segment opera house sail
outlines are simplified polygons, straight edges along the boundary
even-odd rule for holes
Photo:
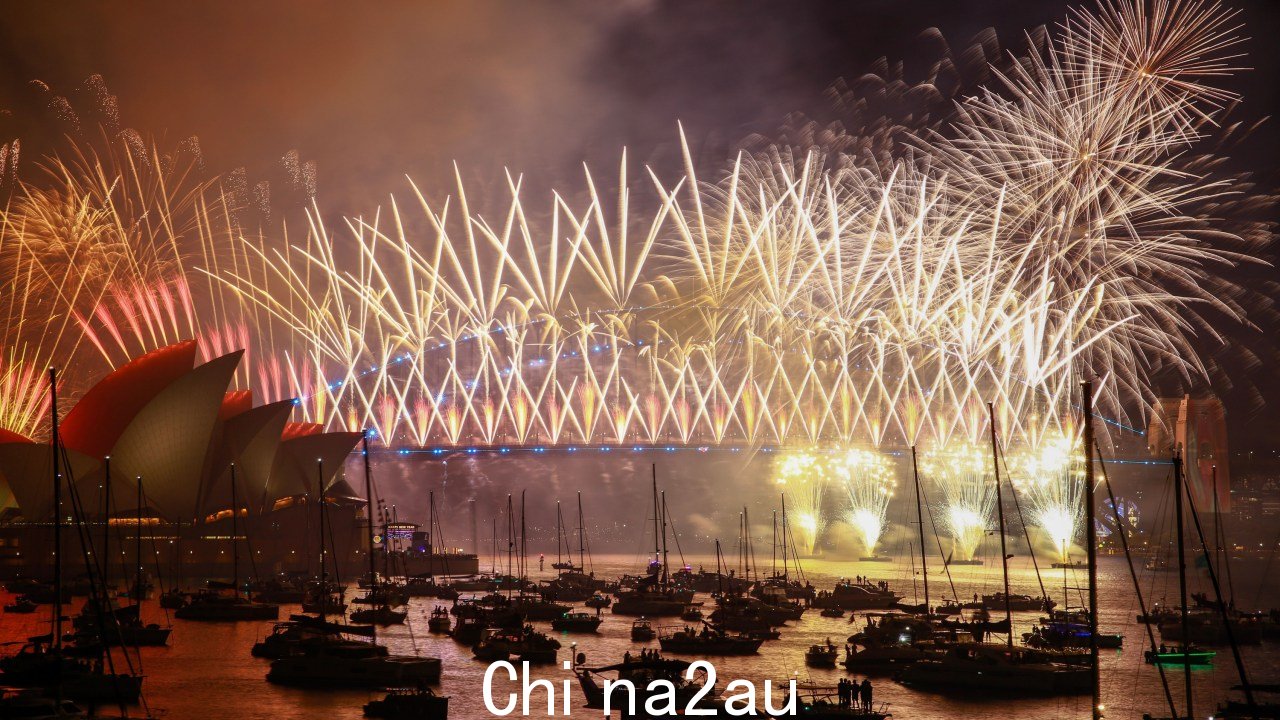
[[[328,550],[337,560],[341,576],[355,577],[366,563],[364,502],[344,480],[346,461],[362,435],[357,432],[327,432],[319,425],[290,421],[296,403],[287,400],[254,407],[251,391],[230,390],[243,352],[239,351],[202,361],[197,341],[190,340],[149,352],[117,368],[88,389],[60,421],[60,447],[83,521],[97,528],[95,536],[112,527],[130,536],[142,525],[142,543],[122,543],[126,566],[133,567],[140,552],[147,571],[173,583],[175,578],[230,578],[232,574],[232,465],[236,476],[236,534],[243,565],[253,579],[283,574],[310,575],[318,569],[319,549],[313,533],[315,500],[323,482],[327,516],[333,532]],[[48,438],[31,438],[0,429],[0,578],[52,576],[52,458]],[[464,574],[478,572],[475,555],[452,555],[435,563],[430,551],[413,571]],[[74,539],[75,527],[64,527],[64,543]],[[103,483],[107,457],[110,461],[111,483]]]

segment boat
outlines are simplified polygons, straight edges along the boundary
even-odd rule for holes
[[[864,708],[855,700],[851,702],[843,702],[840,696],[839,688],[834,686],[823,686],[812,683],[797,683],[795,695],[795,712],[787,715],[772,715],[775,717],[857,718],[861,720],[885,720],[891,717],[887,703],[881,703],[878,707]],[[787,683],[779,682],[779,686]]]
[[[250,584],[249,589],[253,596],[261,602],[266,602],[276,604],[301,604],[307,595],[305,586],[296,578],[288,576],[282,573],[274,577],[258,581]]]
[[[538,621],[550,621],[560,617],[572,610],[571,606],[564,604],[545,600],[536,594],[522,594],[509,597],[509,607],[527,620]]]
[[[155,623],[143,623],[139,617],[140,607],[136,604],[112,609],[108,612],[100,609],[101,604],[90,601],[84,604],[81,614],[73,618],[74,636],[76,644],[101,643],[108,647],[137,647],[142,646],[155,647],[167,645],[172,629]]]
[[[840,618],[844,616],[846,612],[842,609],[837,607],[829,607],[821,610],[820,614],[822,617],[833,618]]]
[[[567,613],[551,622],[551,627],[558,631],[595,633],[602,622],[602,617],[594,614],[579,612]]]
[[[448,609],[443,606],[436,606],[432,611],[431,615],[428,621],[428,628],[430,632],[437,633],[448,633],[452,624],[451,616]]]
[[[141,694],[142,676],[129,673],[112,673],[104,671],[99,663],[76,657],[62,647],[44,642],[31,642],[24,645],[16,654],[0,658],[0,684],[12,687],[52,689],[56,679],[61,679],[57,687],[62,696],[75,701],[90,703],[109,703],[113,702],[136,703]]]
[[[381,689],[419,685],[438,682],[441,672],[441,660],[434,658],[388,654],[387,649],[375,643],[328,638],[316,638],[302,641],[294,654],[273,660],[266,678],[269,682],[289,686],[320,689],[341,688]]]
[[[1165,621],[1158,624],[1161,639],[1169,642],[1180,643],[1186,642],[1203,645],[1228,645],[1233,636],[1236,644],[1247,645],[1261,644],[1263,635],[1263,624],[1251,617],[1239,617],[1230,619],[1230,635],[1219,611],[1202,611],[1187,612],[1180,620]]]
[[[371,638],[375,636],[375,628],[370,625],[354,625],[332,622],[307,615],[291,615],[289,621],[275,624],[270,635],[254,644],[251,650],[251,655],[258,658],[275,659],[300,654],[303,642],[314,640],[338,640],[346,636],[354,638]]]
[[[1087,570],[1089,566],[1085,561],[1064,561],[1062,562],[1054,562],[1050,565],[1052,569],[1070,569]]]
[[[60,720],[64,718],[84,718],[87,714],[71,700],[52,698],[40,691],[27,689],[16,691],[7,691],[0,699],[0,718],[7,720]]]
[[[1211,665],[1216,655],[1216,651],[1200,648],[1194,645],[1184,647],[1167,647],[1163,645],[1157,649],[1144,651],[1144,659],[1147,664],[1168,665],[1181,665],[1204,666]]]
[[[409,688],[392,688],[382,699],[370,701],[363,706],[364,717],[377,718],[384,720],[447,720],[449,696],[440,696],[426,686]]]
[[[334,589],[333,583],[314,581],[309,583],[304,592],[304,598],[300,604],[303,612],[307,613],[329,615],[340,615],[346,612],[347,606],[344,600],[344,591]]]
[[[352,599],[351,603],[355,605],[378,605],[397,606],[406,605],[408,598],[408,594],[403,585],[387,582],[383,582],[372,588],[368,588],[365,594]]]
[[[610,607],[613,601],[609,596],[597,593],[585,601],[585,606],[594,609],[605,609]]]
[[[77,524],[84,522],[75,503],[63,503],[62,449],[60,443],[56,369],[49,369],[52,473],[52,532],[54,540],[52,563],[53,582],[51,590],[51,629],[48,635],[29,639],[15,654],[0,658],[0,686],[40,688],[62,698],[87,703],[136,703],[140,697],[143,677],[132,672],[112,672],[111,656],[105,650],[101,638],[94,648],[92,661],[75,655],[75,649],[64,647],[62,599],[68,594],[63,582],[64,553],[61,540],[65,515],[71,513]],[[106,594],[106,588],[98,582],[90,582],[87,586],[91,602],[98,603]],[[58,704],[52,708],[55,717],[67,710]],[[109,476],[109,458],[104,460],[105,474]],[[90,574],[94,568],[92,563],[86,562]],[[73,479],[66,476],[69,486]]]
[[[615,614],[648,617],[677,617],[683,614],[686,608],[693,600],[694,589],[676,585],[668,572],[667,521],[665,494],[660,495],[656,482],[656,464],[652,466],[653,526],[653,555],[649,562],[645,575],[636,578],[624,577],[623,582],[632,584],[632,589],[615,591],[611,611]]]
[[[1031,632],[1023,634],[1023,642],[1030,647],[1057,650],[1087,648],[1091,646],[1091,632],[1087,624],[1075,623],[1054,622],[1036,625]],[[1097,646],[1101,649],[1120,649],[1123,645],[1123,635],[1117,634],[1097,633]]]
[[[1269,684],[1249,683],[1245,699],[1229,698],[1210,716],[1210,720],[1280,720],[1280,684]],[[1236,685],[1230,689],[1235,692],[1246,691],[1246,686]],[[1253,696],[1257,694],[1263,695],[1268,699],[1262,700]]]
[[[892,607],[901,597],[888,588],[887,583],[873,583],[865,578],[860,581],[842,580],[830,591],[819,591],[812,601],[812,606],[820,609],[835,608],[847,611],[884,610]]]
[[[480,641],[473,649],[473,655],[478,659],[489,662],[512,659],[533,664],[550,664],[556,662],[556,652],[561,646],[559,642],[541,633],[534,630],[532,626],[526,625],[521,628],[513,630],[509,629],[491,628],[485,630]]]
[[[683,613],[692,595],[680,591],[668,590],[636,590],[617,594],[610,608],[612,613],[621,615],[659,617],[677,617]]]
[[[278,620],[279,608],[276,604],[257,602],[241,595],[239,576],[239,548],[237,524],[238,510],[236,472],[234,462],[230,466],[231,473],[232,535],[233,575],[229,585],[210,582],[205,590],[186,596],[183,606],[175,610],[174,615],[177,619],[215,622],[226,621],[241,621]],[[230,596],[219,590],[231,590]]]
[[[175,588],[161,593],[159,600],[159,606],[164,609],[175,610],[185,606],[188,600],[186,594]]]
[[[935,626],[929,619],[895,612],[886,613],[870,613],[866,615],[866,626],[848,638],[850,642],[868,642],[880,644],[891,643],[916,643],[930,639],[934,635]]]
[[[687,622],[695,622],[703,620],[703,614],[701,608],[695,605],[687,606],[680,619]]]
[[[32,602],[25,596],[19,596],[14,603],[5,605],[4,610],[5,613],[21,614],[27,614],[34,613],[38,607],[37,603]]]
[[[659,634],[658,640],[662,651],[679,654],[714,655],[730,656],[735,655],[749,655],[757,653],[764,640],[762,638],[746,634],[731,634],[720,628],[705,623],[700,630],[688,625],[667,634]]]
[[[975,643],[960,643],[949,647],[942,654],[916,660],[901,671],[896,680],[907,686],[926,690],[946,692],[977,692],[1007,695],[1061,695],[1091,693],[1092,676],[1090,668],[1059,663],[1045,662],[1030,649],[999,644]]]
[[[436,582],[434,576],[416,576],[407,579],[403,586],[405,594],[409,597],[430,597],[445,600],[456,600],[460,595],[459,590],[451,585],[447,585]]]
[[[852,643],[846,647],[844,659],[839,663],[847,669],[867,674],[880,673],[889,674],[904,666],[912,664],[927,657],[929,653],[920,646],[909,643]]]
[[[1056,607],[1056,601],[1046,597],[1035,597],[1023,594],[1009,594],[1006,603],[1006,595],[1002,592],[982,595],[980,599],[962,606],[966,609],[983,609],[991,611],[1002,611],[1007,609],[1013,612],[1038,611],[1049,611]]]
[[[627,653],[620,663],[598,667],[586,667],[586,656],[580,652],[574,659],[573,671],[585,698],[587,708],[597,710],[605,708],[606,700],[604,686],[614,687],[608,700],[611,709],[618,711],[624,717],[648,717],[642,713],[648,700],[659,694],[669,697],[674,693],[676,707],[684,709],[694,702],[696,707],[713,714],[724,705],[718,698],[714,684],[707,688],[708,679],[703,673],[690,680],[688,676],[689,662],[663,658],[656,652],[645,652],[639,658]],[[624,680],[635,688],[634,694],[625,689]],[[615,678],[607,678],[605,674],[614,674]],[[660,684],[651,690],[652,683]]]
[[[987,695],[1066,695],[1096,693],[1095,666],[1087,667],[1046,661],[1044,651],[1013,645],[1011,613],[1015,604],[1009,589],[1009,575],[1003,499],[994,404],[988,403],[988,412],[994,484],[1004,591],[982,599],[991,601],[1004,610],[1007,636],[1006,642],[1001,644],[979,642],[947,644],[940,653],[918,660],[904,667],[897,677],[899,683],[924,690],[948,693],[981,693]],[[1084,447],[1092,449],[1091,389],[1085,382],[1085,426]],[[1092,463],[1085,463],[1087,475],[1086,524],[1091,533],[1093,527],[1092,492]],[[1051,609],[1053,605],[1046,605],[1047,598],[1041,598],[1033,607]]]
[[[805,653],[805,661],[806,665],[813,667],[835,668],[839,653],[838,648],[828,640],[823,644],[816,644],[811,646]]]
[[[387,626],[395,624],[404,624],[408,614],[407,610],[401,611],[395,610],[385,604],[377,607],[361,609],[350,613],[350,618],[352,622],[363,624],[372,624],[382,626]]]
[[[1144,613],[1140,613],[1135,616],[1136,622],[1143,624],[1152,624],[1159,625],[1177,620],[1180,616],[1180,609],[1166,606],[1160,603],[1155,603]]]
[[[222,621],[273,621],[279,619],[279,605],[256,602],[238,595],[229,595],[210,590],[204,590],[188,596],[187,603],[173,612],[175,617],[184,620],[217,622]]]
[[[500,626],[490,621],[485,616],[475,616],[467,617],[459,616],[449,634],[455,641],[468,646],[473,646],[479,643],[487,629]]]
[[[893,562],[893,557],[873,555],[874,556],[863,556],[858,558],[859,562],[864,562],[887,563]]]
[[[656,638],[657,634],[649,621],[643,617],[634,621],[631,628],[631,640],[637,642],[646,642],[651,641]]]

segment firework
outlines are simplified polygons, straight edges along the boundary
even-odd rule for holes
[[[1039,445],[1011,458],[1011,478],[1022,497],[1029,499],[1030,511],[1029,523],[1040,530],[1051,543],[1054,551],[1059,554],[1061,562],[1068,562],[1072,545],[1077,538],[1084,519],[1083,499],[1085,490],[1083,460],[1079,452],[1079,444],[1069,433],[1044,438]]]
[[[956,560],[973,560],[990,526],[995,507],[995,491],[990,472],[992,468],[990,454],[973,445],[962,445],[942,452],[926,453],[921,460],[921,473],[941,488],[943,493],[942,520],[952,539],[952,558]]]
[[[873,556],[884,529],[886,512],[893,494],[895,482],[891,465],[884,456],[873,451],[850,449],[832,459],[834,475],[843,484],[848,496],[847,520],[855,530],[866,555]]]
[[[789,520],[793,527],[793,532],[799,542],[799,550],[808,555],[813,555],[818,541],[827,524],[824,503],[829,471],[827,458],[815,453],[790,453],[778,460],[774,473],[776,482],[781,487],[788,502]]]
[[[252,347],[239,381],[264,401],[295,396],[301,418],[337,429],[371,429],[387,445],[766,444],[794,447],[969,447],[987,425],[981,405],[993,401],[1004,446],[1039,448],[1066,431],[1075,376],[1096,374],[1099,411],[1138,426],[1152,397],[1150,374],[1171,369],[1191,380],[1206,371],[1190,340],[1206,325],[1197,308],[1235,318],[1242,312],[1211,278],[1247,256],[1226,249],[1232,239],[1211,218],[1225,189],[1216,177],[1195,174],[1185,159],[1230,97],[1211,83],[1231,69],[1235,43],[1229,15],[1201,3],[1126,0],[1073,15],[1054,38],[993,73],[994,83],[960,102],[954,124],[916,138],[909,153],[886,157],[890,144],[847,157],[810,148],[743,154],[709,180],[699,176],[686,143],[684,171],[671,178],[629,166],[625,155],[608,181],[587,169],[581,193],[558,192],[544,208],[528,204],[521,176],[507,176],[503,199],[480,209],[459,178],[451,196],[431,200],[415,186],[374,213],[328,227],[313,204],[302,235],[245,233],[229,200],[129,134],[113,146],[112,162],[65,161],[44,187],[23,187],[2,220],[0,265],[27,279],[7,317],[23,317],[55,286],[54,328],[30,341],[44,357],[83,345],[109,362],[188,333],[210,348]],[[931,474],[944,489],[957,555],[971,558],[987,526],[991,505],[985,468],[958,449],[958,463],[936,462]],[[798,467],[787,481],[811,552],[825,521],[821,497],[827,478]],[[863,497],[855,505],[868,547],[875,547],[884,512]],[[80,267],[111,268],[104,277],[72,273]],[[300,159],[285,163],[301,179]]]

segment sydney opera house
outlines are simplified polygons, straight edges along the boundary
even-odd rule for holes
[[[229,391],[242,353],[237,351],[197,365],[198,343],[186,341],[148,353],[122,366],[91,387],[63,416],[59,430],[64,472],[62,515],[79,523],[64,526],[64,542],[75,542],[77,532],[86,531],[94,538],[109,537],[111,554],[120,553],[124,567],[132,567],[139,551],[148,570],[165,578],[231,577],[232,555],[238,553],[241,574],[261,577],[278,572],[315,573],[320,555],[320,487],[324,488],[326,549],[346,573],[358,572],[366,560],[365,502],[344,477],[346,461],[361,439],[360,433],[324,432],[322,426],[289,421],[295,403],[288,400],[255,407],[249,391]],[[53,500],[51,444],[0,430],[0,480],[4,522],[0,524],[0,575],[50,576]]]

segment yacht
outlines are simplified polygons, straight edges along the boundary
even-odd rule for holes
[[[1092,676],[1090,668],[1042,661],[1042,656],[1030,649],[999,644],[961,643],[949,647],[942,654],[919,660],[903,669],[897,678],[903,685],[941,692],[963,691],[1016,695],[1063,695],[1086,694],[1092,691]]]
[[[355,688],[378,689],[397,687],[408,687],[438,682],[441,672],[441,660],[434,658],[389,654],[386,648],[374,643],[325,637],[304,640],[298,646],[295,654],[275,659],[271,664],[267,677],[269,682],[287,686],[321,688]]]

